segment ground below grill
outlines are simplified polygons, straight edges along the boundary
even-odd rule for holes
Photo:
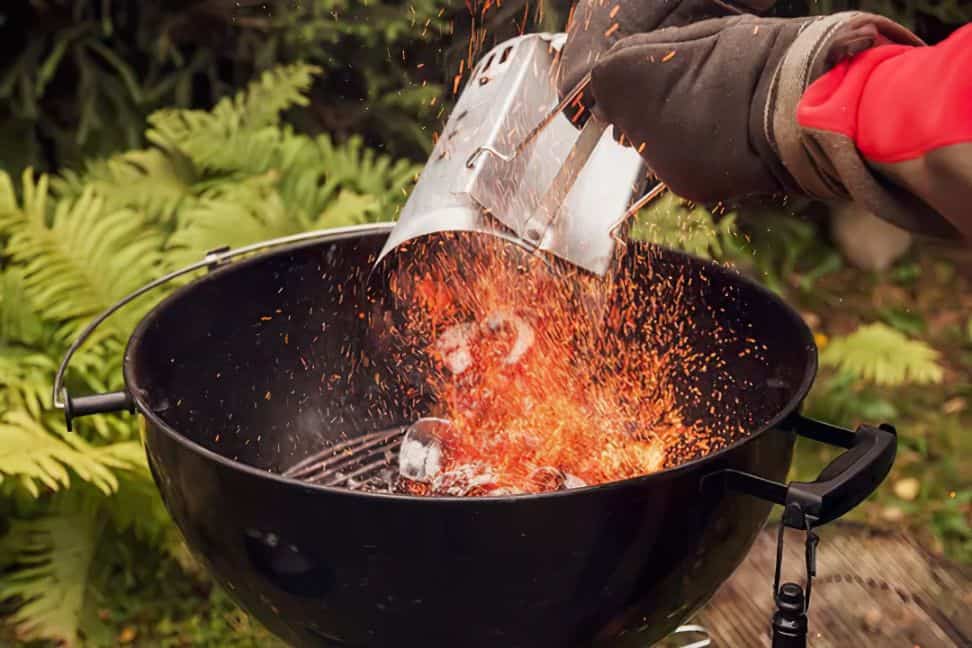
[[[835,523],[821,530],[821,543],[818,555],[818,573],[813,585],[809,645],[813,648],[972,648],[972,571],[932,556],[908,536],[848,523]],[[775,564],[776,528],[764,530],[747,559],[692,622],[705,626],[713,639],[713,646],[729,648],[761,648],[770,646],[768,627],[773,607],[770,585]],[[800,581],[803,543],[799,534],[787,536],[784,579]]]

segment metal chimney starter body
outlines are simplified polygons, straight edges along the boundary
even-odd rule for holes
[[[543,250],[598,275],[605,275],[617,245],[612,229],[642,190],[646,170],[638,153],[615,142],[602,124],[592,119],[580,130],[559,112],[545,125],[544,120],[559,101],[555,80],[555,61],[566,34],[531,34],[506,41],[485,54],[473,71],[454,108],[430,158],[379,257],[379,261],[404,242],[437,232],[455,231],[480,232],[498,236],[532,249]]]

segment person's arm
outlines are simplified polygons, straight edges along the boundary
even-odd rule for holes
[[[839,64],[808,87],[797,108],[797,121],[808,137],[831,152],[839,173],[852,196],[875,212],[903,212],[911,229],[923,230],[929,219],[940,215],[972,242],[972,25],[967,25],[934,47],[878,46]],[[859,154],[847,159],[851,145]],[[937,214],[928,215],[929,208]]]
[[[801,193],[823,200],[853,199],[879,216],[908,229],[947,238],[972,237],[964,204],[972,204],[968,136],[972,70],[968,27],[940,45],[930,49],[904,27],[874,14],[851,12],[820,18],[770,19],[747,16],[706,20],[683,27],[661,29],[624,38],[603,55],[592,68],[592,90],[599,114],[640,151],[655,174],[681,196],[700,202],[731,200],[759,194]]]

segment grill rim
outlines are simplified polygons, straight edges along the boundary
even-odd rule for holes
[[[714,273],[730,276],[733,281],[744,284],[787,314],[803,339],[793,345],[802,347],[807,355],[806,368],[802,379],[787,403],[773,416],[755,430],[717,451],[664,470],[623,480],[558,491],[496,496],[423,496],[392,493],[370,492],[316,484],[254,467],[219,454],[187,438],[167,423],[146,403],[146,391],[139,386],[136,348],[161,313],[173,303],[183,298],[199,285],[218,280],[229,273],[242,271],[267,259],[341,240],[363,238],[370,235],[389,235],[395,222],[381,222],[334,229],[311,241],[303,242],[261,253],[214,270],[174,291],[149,311],[136,326],[127,343],[124,355],[123,374],[127,389],[138,412],[160,431],[185,448],[225,468],[299,489],[342,496],[439,505],[468,504],[472,502],[501,505],[602,492],[663,481],[694,469],[706,462],[713,462],[770,431],[779,431],[781,424],[798,411],[814,383],[818,370],[818,349],[810,328],[796,310],[767,288],[729,267],[679,251],[651,244],[644,244],[647,249],[660,249],[672,257],[684,259],[687,265],[702,266]],[[410,421],[401,421],[387,427],[408,426]]]

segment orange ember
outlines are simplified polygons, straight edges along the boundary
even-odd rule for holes
[[[553,272],[537,257],[528,256],[514,246],[488,238],[475,238],[447,248],[441,244],[412,245],[406,274],[398,273],[392,291],[408,303],[400,336],[428,361],[427,382],[436,402],[431,415],[452,421],[440,439],[445,471],[468,470],[488,475],[489,488],[478,488],[474,494],[547,491],[563,487],[565,477],[574,485],[603,483],[651,473],[722,446],[731,435],[717,426],[688,420],[681,407],[701,395],[686,377],[714,369],[719,360],[693,351],[680,297],[685,287],[671,284],[656,294],[640,292],[634,282],[590,277],[578,271]],[[430,492],[426,484],[405,484],[409,492]],[[643,259],[639,272],[650,274],[650,259]]]

